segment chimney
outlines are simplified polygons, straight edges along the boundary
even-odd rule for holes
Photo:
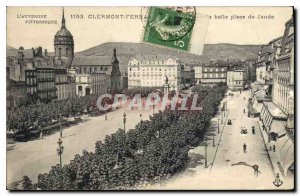
[[[47,57],[47,49],[44,49],[44,56]]]

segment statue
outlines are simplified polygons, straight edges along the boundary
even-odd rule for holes
[[[35,55],[35,50],[36,49],[32,48],[33,57],[35,57],[36,53]]]

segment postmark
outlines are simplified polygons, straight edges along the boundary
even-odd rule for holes
[[[188,9],[188,8],[180,10],[169,7],[159,8],[161,7],[150,7],[148,16],[143,37],[143,41],[149,43],[160,45],[185,51],[188,51],[191,45],[191,41],[193,29],[196,19],[196,11],[190,11],[194,9],[192,8]]]

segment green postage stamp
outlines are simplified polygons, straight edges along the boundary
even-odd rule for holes
[[[175,10],[171,8],[150,7],[149,10],[148,18],[143,37],[143,41],[149,43],[155,44],[185,51],[189,51],[191,47],[192,34],[196,19],[196,12],[194,8],[190,7],[182,11],[183,10]]]

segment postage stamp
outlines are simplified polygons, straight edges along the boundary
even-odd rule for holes
[[[170,8],[150,7],[149,13],[143,37],[143,41],[146,42],[159,45],[177,49],[185,51],[189,51],[191,45],[191,41],[193,29],[196,19],[196,11],[180,11]],[[191,7],[190,10],[194,10]]]

